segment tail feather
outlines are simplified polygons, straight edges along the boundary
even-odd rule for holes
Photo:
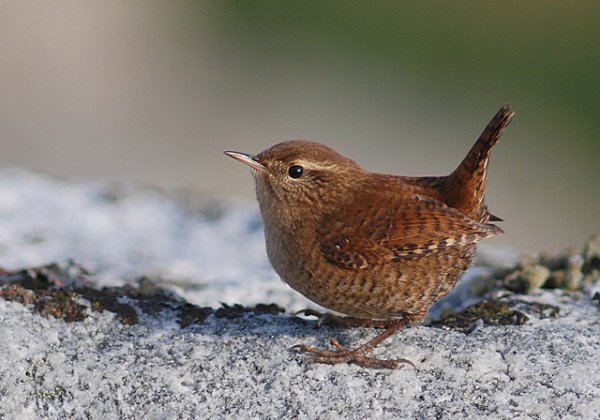
[[[485,169],[492,148],[498,142],[504,131],[511,121],[515,113],[511,110],[511,106],[507,103],[500,109],[488,124],[468,153],[454,173],[459,173],[462,175],[473,175],[479,172],[481,178],[485,179]]]
[[[498,141],[515,114],[511,109],[510,104],[505,103],[488,124],[466,156],[455,171],[447,178],[450,187],[448,191],[453,191],[453,196],[450,201],[452,206],[461,210],[465,214],[477,221],[484,223],[491,220],[500,220],[499,218],[490,214],[485,204],[486,175],[488,162],[491,150]]]
[[[504,220],[499,217],[492,214],[490,214],[489,219],[488,221],[492,222],[497,221],[502,221]]]

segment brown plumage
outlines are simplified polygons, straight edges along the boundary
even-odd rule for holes
[[[504,105],[491,121],[457,169],[448,176],[434,177],[408,177],[371,173],[327,146],[310,141],[296,140],[277,144],[254,156],[236,152],[224,152],[252,167],[256,182],[257,197],[264,223],[267,251],[271,264],[282,279],[293,288],[318,304],[351,317],[340,320],[347,325],[375,325],[387,327],[386,331],[351,352],[334,340],[330,342],[337,350],[329,351],[303,345],[296,348],[313,354],[315,361],[325,363],[356,363],[362,366],[393,368],[410,361],[404,359],[382,360],[367,355],[373,348],[403,326],[423,320],[431,304],[447,294],[472,262],[476,241],[503,233],[500,228],[488,222],[501,220],[489,213],[485,203],[486,171],[491,150],[514,115],[509,105]]]

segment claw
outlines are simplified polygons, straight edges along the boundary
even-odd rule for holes
[[[416,369],[415,363],[405,358],[385,360],[366,355],[387,338],[406,325],[407,320],[400,320],[388,326],[386,330],[366,343],[356,349],[351,351],[339,343],[340,342],[332,337],[328,342],[337,350],[322,350],[312,346],[301,344],[293,346],[292,349],[301,352],[312,354],[312,361],[316,363],[332,364],[349,363],[356,364],[364,368],[393,369],[397,369],[404,364],[408,364]]]
[[[330,339],[330,344],[336,348],[341,352],[348,352],[348,350],[343,346],[339,343],[339,341],[333,338]]]
[[[333,351],[327,350],[322,350],[312,346],[302,344],[293,346],[292,349],[297,351],[311,354],[313,363],[333,364],[348,363],[356,364],[364,368],[389,369],[399,369],[403,364],[407,364],[416,369],[416,365],[412,361],[403,358],[386,360],[368,356],[365,353],[361,348],[351,351],[349,351],[335,339],[330,339],[330,344],[337,349]]]

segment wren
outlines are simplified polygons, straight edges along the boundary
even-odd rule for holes
[[[324,350],[306,345],[294,346],[298,350],[312,354],[314,362],[331,364],[354,363],[363,367],[396,368],[411,361],[404,359],[381,359],[368,355],[376,346],[402,328],[423,320],[431,304],[448,294],[474,259],[476,242],[504,232],[491,222],[502,220],[491,214],[485,203],[486,173],[491,150],[515,114],[507,103],[494,116],[457,169],[447,176],[411,177],[372,173],[327,146],[311,141],[295,140],[279,143],[255,155],[229,151],[224,153],[251,167],[256,184],[256,192],[264,225],[267,254],[272,266],[284,282],[318,305],[348,316],[344,318],[329,314],[325,318],[349,326],[374,326],[386,329],[371,340],[353,350],[346,349],[335,339],[329,340],[335,350]]]

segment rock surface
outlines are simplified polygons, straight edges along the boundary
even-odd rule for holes
[[[275,418],[288,417],[313,418],[554,418],[567,417],[600,418],[600,320],[599,281],[587,273],[586,281],[577,291],[533,289],[529,295],[514,294],[501,287],[509,274],[481,266],[470,271],[456,291],[433,311],[434,317],[457,311],[453,316],[399,332],[377,350],[384,357],[406,357],[417,364],[417,370],[407,366],[395,371],[367,370],[351,365],[335,366],[315,365],[305,356],[289,349],[298,342],[324,346],[330,336],[352,346],[373,337],[374,329],[343,330],[317,325],[316,321],[293,316],[291,312],[311,305],[279,281],[265,258],[260,219],[253,204],[168,193],[133,186],[64,182],[14,169],[1,169],[0,174],[0,292],[0,418]],[[488,248],[482,261],[508,261],[507,254]],[[461,310],[481,300],[482,295],[488,300]]]

